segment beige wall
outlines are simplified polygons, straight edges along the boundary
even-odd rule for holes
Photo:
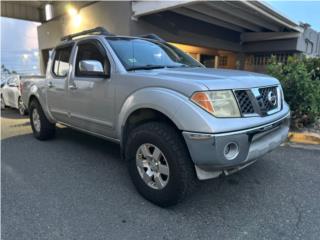
[[[111,33],[122,35],[129,35],[129,29],[131,18],[131,2],[115,2],[109,1],[107,2],[99,2],[92,4],[80,9],[77,16],[70,16],[66,14],[43,24],[38,27],[38,38],[40,54],[40,66],[42,74],[45,74],[46,63],[48,54],[48,50],[53,48],[59,44],[61,37],[74,33],[104,25]]]
[[[74,16],[64,15],[58,18],[41,25],[38,27],[39,49],[46,49],[55,47],[59,42],[61,37],[70,34],[100,26],[105,26],[111,33],[127,35],[129,34],[129,25],[131,14],[131,6],[129,2],[112,2],[97,2],[79,10],[78,16]]]

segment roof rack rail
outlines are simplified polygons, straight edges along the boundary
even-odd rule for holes
[[[164,40],[157,35],[153,33],[150,34],[140,35],[138,37],[150,39],[155,40],[162,42],[165,42],[165,40]]]
[[[101,35],[110,36],[114,35],[112,34],[105,29],[106,28],[101,27],[97,27],[92,29],[87,30],[77,33],[68,35],[61,38],[61,41],[64,41],[71,40],[76,37],[84,35],[92,34]]]

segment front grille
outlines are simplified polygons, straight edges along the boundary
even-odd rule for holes
[[[281,99],[278,95],[278,86],[273,86],[271,87],[258,88],[239,90],[235,90],[234,93],[239,105],[240,111],[243,117],[246,117],[254,115],[266,116],[276,112],[280,110],[281,106]]]
[[[261,95],[264,105],[265,109],[268,111],[270,111],[277,108],[279,103],[278,104],[278,100],[277,87],[268,87],[266,88],[259,88],[259,91]],[[276,98],[276,104],[272,105],[268,98],[268,94],[271,92],[272,92]]]
[[[235,91],[235,94],[239,104],[240,110],[242,114],[242,115],[251,114],[255,113],[253,105],[249,96],[247,90],[239,90]]]

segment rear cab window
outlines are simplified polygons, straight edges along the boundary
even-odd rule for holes
[[[53,74],[57,77],[66,77],[69,71],[70,67],[70,58],[73,45],[67,45],[69,46],[60,47],[55,50],[55,52],[52,69]]]

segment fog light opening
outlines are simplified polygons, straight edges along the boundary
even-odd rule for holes
[[[226,144],[224,148],[224,155],[227,160],[232,160],[236,158],[238,156],[239,152],[239,148],[237,144],[233,142]]]

